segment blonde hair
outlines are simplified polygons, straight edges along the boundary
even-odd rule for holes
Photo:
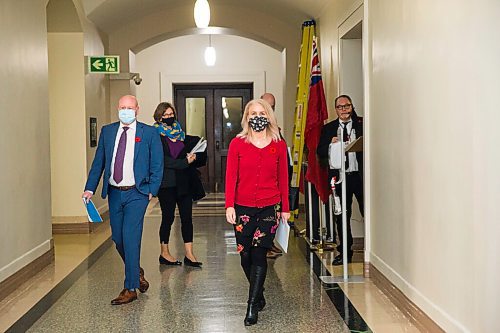
[[[246,139],[244,141],[248,141],[252,134],[249,128],[249,111],[251,106],[255,104],[259,104],[264,108],[269,124],[266,129],[266,136],[271,137],[273,141],[277,141],[281,140],[280,134],[275,115],[269,103],[262,99],[253,99],[246,104],[242,118],[241,124],[242,130],[237,136],[237,137]]]

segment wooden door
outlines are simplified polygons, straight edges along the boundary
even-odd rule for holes
[[[174,85],[174,102],[176,106],[179,120],[187,134],[201,136],[207,138],[207,146],[208,162],[206,167],[200,168],[203,184],[207,192],[224,192],[224,188],[227,152],[230,142],[241,130],[241,118],[245,105],[253,97],[253,83],[246,84],[212,84]]]

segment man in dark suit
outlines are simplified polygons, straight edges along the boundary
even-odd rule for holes
[[[139,106],[135,96],[127,95],[120,98],[118,105],[119,117],[120,121],[104,126],[101,131],[98,145],[82,198],[88,201],[96,191],[100,179],[104,171],[102,191],[102,198],[108,198],[112,238],[125,265],[125,277],[124,288],[117,298],[112,300],[110,304],[117,305],[128,303],[137,299],[136,288],[143,293],[149,288],[149,284],[144,277],[144,271],[140,266],[140,253],[144,216],[149,202],[158,192],[161,183],[163,171],[163,151],[159,135],[153,127],[136,121]]]
[[[335,107],[338,118],[335,120],[323,126],[317,150],[320,160],[324,165],[328,165],[328,154],[330,144],[338,141],[337,132],[340,126],[344,126],[344,132],[343,141],[351,142],[363,135],[363,124],[362,117],[358,117],[355,111],[351,98],[346,95],[340,95],[335,100]],[[353,243],[350,220],[352,213],[352,204],[353,194],[356,198],[362,215],[364,214],[363,185],[363,155],[361,151],[357,153],[346,153],[346,204],[347,226],[347,238],[348,262],[352,261],[353,252],[351,248]],[[342,265],[343,261],[342,250],[343,250],[342,239],[342,214],[336,217],[336,225],[340,243],[337,247],[338,254],[333,261],[333,265]],[[329,174],[328,181],[330,182],[333,176],[339,181],[339,170],[335,169],[329,169]],[[337,193],[342,199],[342,194],[339,186],[337,186]]]

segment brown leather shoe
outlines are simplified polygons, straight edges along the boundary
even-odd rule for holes
[[[140,269],[140,278],[139,276],[140,283],[139,290],[141,293],[145,293],[148,290],[149,286],[149,282],[145,279],[144,275],[144,271],[141,267]]]
[[[113,299],[111,302],[112,305],[120,305],[124,304],[129,303],[137,299],[137,294],[135,291],[131,291],[127,289],[123,289],[117,298]]]

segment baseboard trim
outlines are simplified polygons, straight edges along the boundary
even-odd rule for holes
[[[65,277],[48,293],[6,331],[6,333],[25,332],[74,284],[78,278],[88,271],[91,266],[112,246],[113,242],[110,237],[108,238],[97,248],[72,271]]]
[[[366,278],[370,278],[371,276],[371,267],[370,262],[366,262],[365,260],[363,268],[363,276]]]
[[[0,301],[4,299],[11,293],[20,285],[38,273],[54,261],[54,242],[52,238],[50,241],[50,246],[49,250],[44,253],[40,256],[26,265],[22,268],[1,282],[0,283]]]
[[[391,301],[419,330],[426,332],[446,332],[415,304],[408,298],[388,279],[372,264],[365,263],[365,270],[367,265],[369,270],[368,274],[374,283]]]
[[[67,223],[63,222],[57,223],[52,223],[52,234],[89,234],[94,232],[104,224],[102,223],[81,222],[71,223]],[[105,221],[109,220],[109,211],[105,212],[101,214],[102,219]],[[86,216],[84,220],[87,220]],[[53,220],[54,222],[54,217]]]

